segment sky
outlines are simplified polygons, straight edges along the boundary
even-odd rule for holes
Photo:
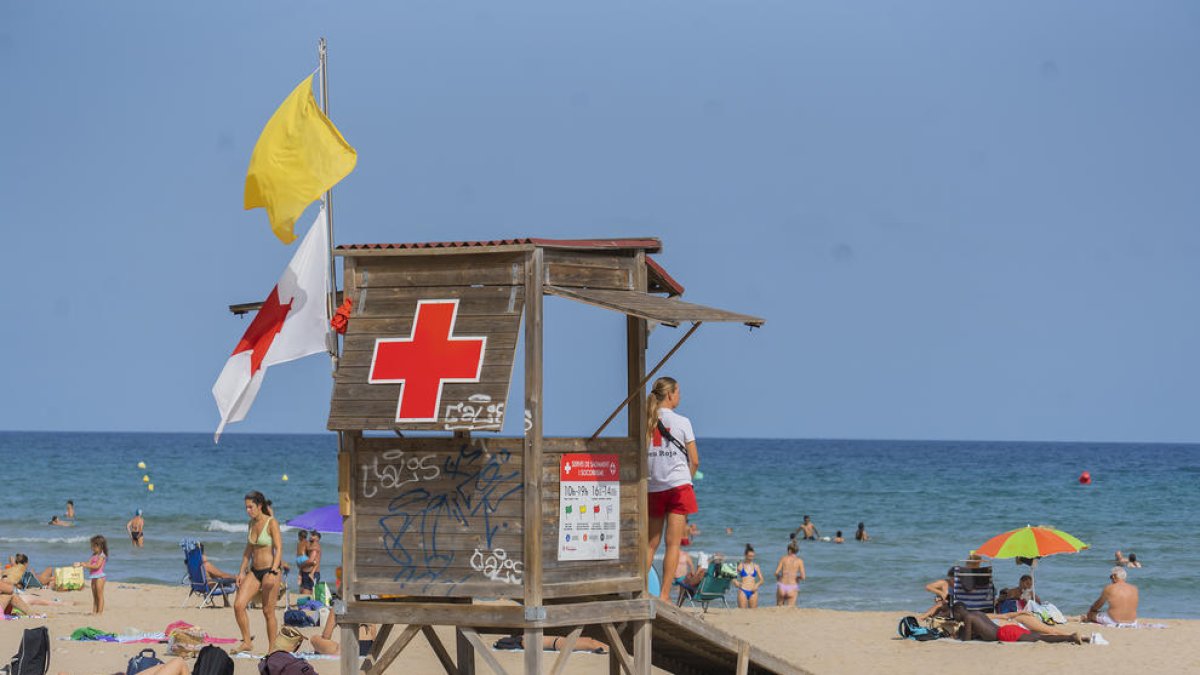
[[[1200,5],[1188,2],[663,2],[0,2],[0,61],[6,64],[0,120],[0,221],[4,266],[0,430],[212,431],[219,418],[209,389],[248,321],[230,316],[226,305],[265,298],[294,251],[272,237],[263,210],[242,211],[244,173],[258,132],[289,91],[315,68],[318,37],[329,39],[331,117],[358,152],[358,167],[335,190],[336,243],[547,237],[658,236],[665,246],[657,258],[687,289],[685,299],[767,318],[764,329],[706,324],[663,371],[682,381],[682,407],[701,437],[756,437],[1198,442],[1200,255]],[[549,297],[545,355],[548,435],[588,435],[623,397],[623,319]],[[317,433],[326,427],[330,361],[319,356],[272,368],[249,417],[228,432]],[[651,334],[651,363],[668,350],[682,331],[663,327]]]

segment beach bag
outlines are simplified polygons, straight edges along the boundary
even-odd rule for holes
[[[327,606],[331,604],[332,596],[327,582],[318,582],[315,586],[313,594],[313,599]]]
[[[48,628],[44,627],[25,629],[17,654],[11,660],[6,669],[9,675],[44,675],[49,669],[49,650],[50,644]]]
[[[162,660],[158,659],[154,650],[150,649],[143,649],[139,654],[129,660],[127,667],[126,675],[132,675],[164,663]]]
[[[313,627],[318,625],[316,621],[305,611],[298,609],[290,609],[284,612],[284,625],[296,627]]]
[[[202,629],[193,626],[176,628],[169,633],[167,652],[172,655],[186,658],[196,656],[205,645],[205,634]]]
[[[1054,605],[1049,603],[1043,604],[1039,604],[1031,600],[1027,602],[1026,610],[1039,617],[1045,624],[1052,625],[1060,625],[1068,622],[1060,610]]]
[[[715,575],[717,578],[730,579],[734,579],[738,577],[737,568],[735,564],[731,563],[721,563],[717,568]]]
[[[305,660],[297,658],[293,654],[283,651],[275,651],[262,659],[259,663],[259,675],[317,675],[317,671]]]
[[[934,631],[921,625],[915,616],[906,616],[900,620],[898,627],[898,632],[901,638],[923,641],[935,640],[941,637],[940,633]]]
[[[56,591],[68,591],[79,590],[84,587],[84,577],[82,568],[72,567],[58,567],[54,569],[54,586]]]
[[[212,645],[206,645],[199,653],[195,664],[192,670],[192,675],[234,675],[234,663],[230,656],[222,649]]]

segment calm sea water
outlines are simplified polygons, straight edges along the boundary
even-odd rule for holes
[[[1115,550],[1136,552],[1146,567],[1129,572],[1142,593],[1143,616],[1200,618],[1200,557],[1195,546],[1194,518],[1200,513],[1200,445],[700,439],[704,478],[696,483],[701,512],[693,520],[702,530],[692,549],[740,556],[745,542],[753,543],[768,579],[802,515],[809,514],[824,536],[842,530],[848,543],[805,542],[801,549],[810,579],[801,586],[800,605],[835,609],[917,611],[930,605],[922,586],[993,535],[1028,524],[1051,524],[1092,544],[1089,551],[1044,559],[1035,571],[1039,594],[1069,614],[1083,612],[1099,593]],[[179,539],[186,536],[201,538],[217,566],[235,569],[247,535],[241,495],[254,488],[268,494],[282,520],[336,500],[335,440],[332,435],[226,435],[216,448],[207,434],[112,434],[0,433],[0,457],[19,470],[0,499],[0,554],[27,553],[38,568],[87,558],[89,536],[103,533],[110,541],[109,577],[119,581],[178,583],[184,571]],[[147,521],[145,549],[132,550],[123,527],[136,508],[143,508]],[[67,498],[76,501],[78,525],[72,529],[47,526],[50,515],[62,513]],[[1013,584],[1028,569],[1003,559],[995,562],[998,585]],[[340,535],[324,537],[326,577],[340,559]],[[851,540],[857,522],[865,521],[873,541],[863,544]],[[290,559],[295,535],[285,529],[285,553]],[[1080,487],[1075,478],[1087,469],[1094,484]],[[774,585],[764,586],[763,604],[773,603]],[[156,489],[150,493],[141,476],[148,474]]]

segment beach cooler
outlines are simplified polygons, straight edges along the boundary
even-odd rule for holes
[[[80,590],[86,585],[82,568],[74,567],[58,567],[54,569],[54,582],[56,590],[61,591]]]

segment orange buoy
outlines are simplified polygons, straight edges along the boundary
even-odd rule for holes
[[[1083,471],[1079,476],[1078,480],[1081,485],[1087,485],[1091,484],[1092,479],[1090,473],[1087,471]]]

